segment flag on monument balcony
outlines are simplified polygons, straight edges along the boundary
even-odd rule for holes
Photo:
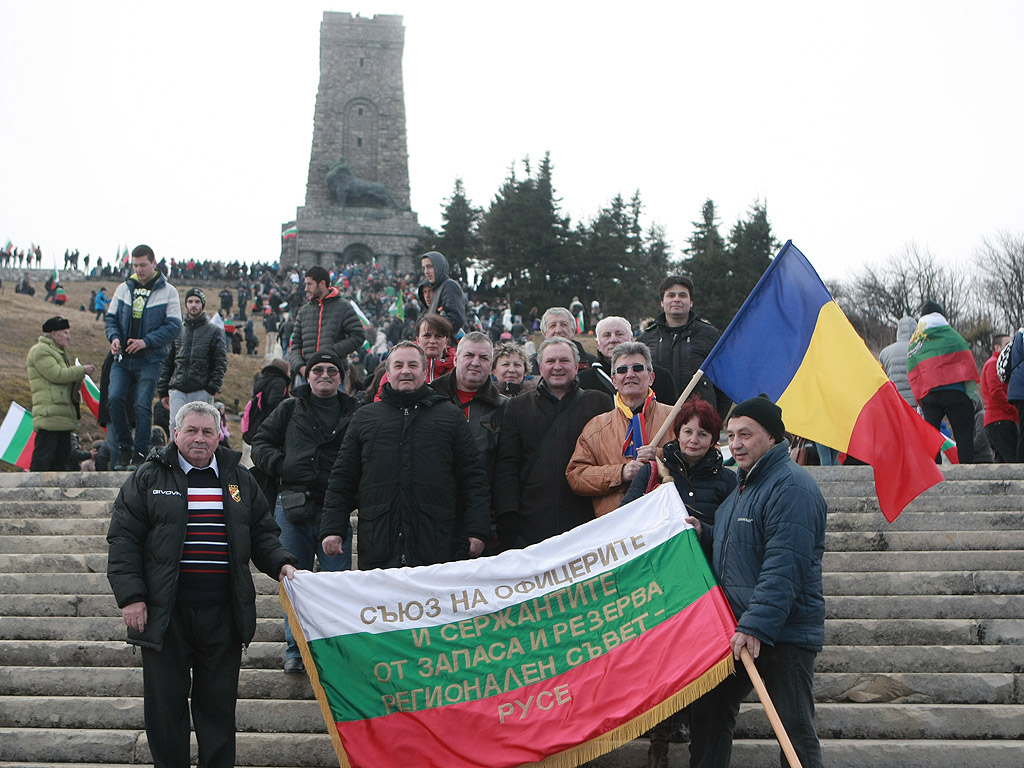
[[[12,401],[6,414],[0,426],[0,459],[11,464],[17,465],[26,471],[30,468],[34,444],[35,433],[33,429],[31,412],[18,404]]]
[[[282,234],[282,239],[286,241],[287,240],[297,238],[297,225],[292,225],[292,226],[284,230]]]
[[[873,466],[879,507],[890,523],[920,493],[944,479],[934,460],[946,439],[907,404],[855,331],[805,256],[790,241],[781,249],[703,364],[702,371],[736,403],[764,392],[781,407],[788,431],[847,454]]]
[[[448,768],[579,765],[632,739],[722,681],[734,668],[729,642],[736,624],[724,594],[714,580],[695,533],[684,520],[687,512],[674,488],[664,486],[621,509],[544,542],[489,558],[423,567],[349,572],[302,572],[282,585],[281,594],[341,764],[379,768],[429,764]]]

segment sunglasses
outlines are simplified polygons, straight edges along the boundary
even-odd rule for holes
[[[332,376],[338,375],[340,372],[338,368],[332,366],[332,367],[317,366],[311,369],[311,374],[315,376],[325,375]]]
[[[628,366],[626,365],[619,366],[615,369],[615,373],[622,375],[631,370],[634,372],[639,373],[647,370],[647,366],[644,364],[637,363]]]

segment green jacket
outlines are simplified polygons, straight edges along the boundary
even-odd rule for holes
[[[85,368],[80,365],[71,366],[67,353],[56,345],[49,336],[43,335],[30,350],[27,357],[27,367],[32,396],[33,427],[37,430],[60,431],[74,431],[78,429],[80,395],[79,387],[85,375]]]

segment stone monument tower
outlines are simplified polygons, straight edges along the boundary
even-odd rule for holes
[[[379,15],[368,19],[346,13],[325,12],[321,26],[320,79],[314,118],[314,131],[304,206],[298,208],[295,220],[282,225],[281,266],[333,265],[376,259],[383,265],[395,269],[412,269],[412,250],[422,231],[415,213],[410,210],[410,199],[402,63],[404,32],[401,15]]]

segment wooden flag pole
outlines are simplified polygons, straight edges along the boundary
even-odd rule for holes
[[[702,370],[698,369],[680,395],[673,407],[656,433],[647,443],[651,445],[659,445],[666,432],[670,429],[675,418],[687,398],[700,381],[704,374]]]
[[[802,768],[802,765],[774,706],[761,677],[758,672],[753,658],[746,647],[742,647],[740,653],[741,658],[750,679],[764,708],[782,749],[787,758],[791,768]]]

